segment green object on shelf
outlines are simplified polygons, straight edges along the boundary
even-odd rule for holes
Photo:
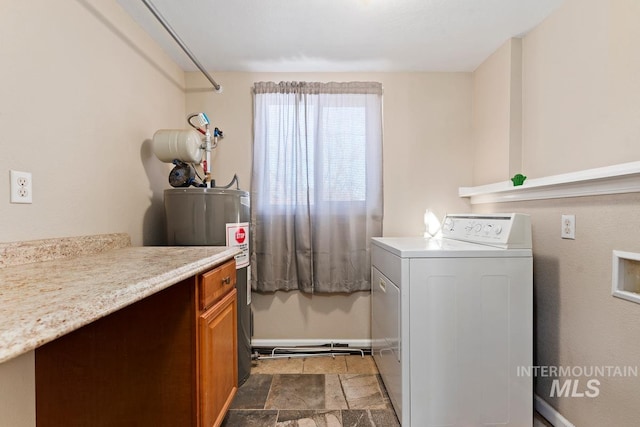
[[[514,186],[520,186],[523,184],[527,177],[521,174],[517,174],[510,180],[512,181]]]

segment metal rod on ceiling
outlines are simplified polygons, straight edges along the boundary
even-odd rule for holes
[[[209,74],[206,70],[193,54],[190,50],[164,18],[151,2],[148,0],[141,0],[151,12],[177,43],[196,66],[211,83],[218,92],[222,88]]]

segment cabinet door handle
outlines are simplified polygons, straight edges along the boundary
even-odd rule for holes
[[[380,289],[384,292],[386,293],[386,282],[384,280],[380,279],[379,284]]]
[[[225,285],[229,285],[231,283],[231,279],[230,276],[228,276],[223,279],[222,280],[222,284]]]

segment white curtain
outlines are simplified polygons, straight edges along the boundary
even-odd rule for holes
[[[251,185],[253,246],[252,259],[252,287],[259,291],[294,290],[328,293],[370,290],[370,238],[382,234],[382,87],[380,83],[358,82],[341,83],[261,82],[254,85],[254,135],[252,181]]]

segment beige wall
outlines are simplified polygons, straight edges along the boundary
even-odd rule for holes
[[[35,380],[35,363],[34,352],[29,352],[4,363],[0,363],[0,425],[4,426],[21,427],[35,427],[36,423]]]
[[[638,118],[640,114],[640,52],[638,48],[640,28],[637,24],[640,13],[640,2],[632,0],[567,0],[557,11],[523,40],[523,61],[524,169],[533,177],[538,177],[637,160],[640,156],[640,127]]]
[[[0,174],[5,177],[0,188],[0,241],[12,241],[127,231],[135,245],[160,242],[157,232],[162,223],[162,188],[166,186],[168,168],[153,157],[148,140],[157,128],[183,126],[185,113],[184,74],[129,17],[114,0],[12,1],[3,1],[0,17],[0,54],[3,64],[0,68],[0,127],[2,134],[0,141]],[[32,172],[33,176],[33,205],[9,204],[9,169]]]
[[[162,222],[162,193],[169,170],[152,156],[148,140],[157,128],[182,126],[185,114],[184,74],[123,11],[114,0],[91,1],[5,0],[0,7],[0,130],[0,175],[5,176],[0,187],[0,242],[127,231],[135,244],[160,242]],[[0,365],[0,426],[35,426],[34,358],[32,352]],[[33,173],[33,205],[9,204],[9,169],[27,171]]]
[[[252,129],[252,102],[251,87],[255,81],[335,81],[368,80],[382,82],[384,87],[384,234],[388,236],[423,235],[423,213],[428,206],[440,216],[448,212],[470,210],[468,203],[457,197],[457,187],[470,183],[472,178],[471,114],[471,73],[339,73],[335,74],[293,73],[236,73],[214,72],[213,76],[223,87],[222,94],[199,90],[211,87],[199,73],[187,73],[187,111],[206,111],[214,124],[226,133],[214,155],[213,172],[218,184],[226,184],[237,172],[243,189],[250,189]],[[350,295],[310,296],[295,292],[253,295],[255,339],[341,339],[368,340],[370,336],[369,293],[355,293]]]
[[[522,135],[521,131],[522,87],[522,39],[509,39],[473,72],[473,109],[472,114],[474,153],[473,184],[479,185],[509,180],[515,173],[522,173]]]
[[[556,12],[523,39],[522,107],[523,170],[531,177],[540,177],[601,166],[640,160],[640,30],[636,23],[640,20],[640,2],[632,0],[567,0]],[[616,249],[640,253],[640,195],[621,195],[474,206],[474,212],[514,211],[532,214],[534,260],[535,364],[543,366],[640,366],[640,305],[611,297],[612,250]],[[534,391],[576,426],[634,426],[640,418],[640,378],[605,378],[601,380],[598,397],[550,397],[552,378],[537,378]],[[560,239],[560,219],[562,214],[576,214],[576,240]],[[505,120],[499,121],[484,112],[489,118],[483,123],[494,133],[504,135],[508,130]],[[496,92],[504,91],[504,86],[496,79]],[[587,378],[582,378],[579,391],[585,391]],[[504,75],[503,67],[495,72],[496,78]]]

